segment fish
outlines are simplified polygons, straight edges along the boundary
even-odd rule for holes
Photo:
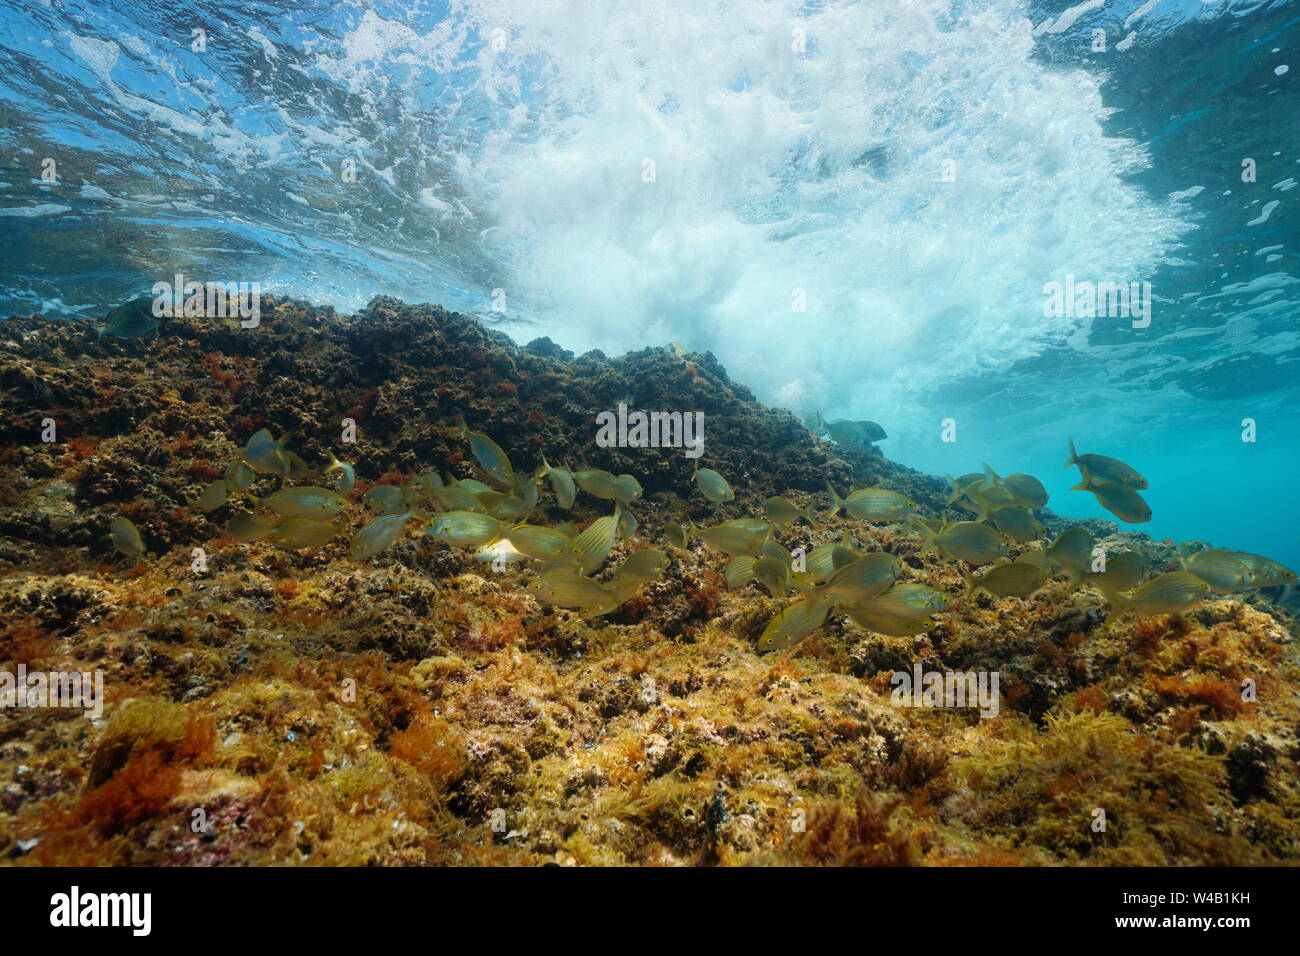
[[[724,523],[730,526],[754,532],[759,533],[767,533],[771,531],[771,525],[764,519],[752,517],[740,517]]]
[[[600,615],[612,610],[622,601],[617,601],[617,596],[606,586],[580,574],[567,570],[555,570],[544,574],[528,585],[528,591],[544,603],[565,608],[576,609],[582,613]]]
[[[1005,493],[1012,503],[1018,505],[1017,496],[1011,485],[1012,481],[1029,491],[1034,499],[1041,495],[1044,504],[1046,500],[1046,491],[1037,479],[1020,473],[1004,478],[998,475],[987,462],[983,462],[983,468],[982,477],[975,486],[976,491],[989,491],[997,489]],[[1035,504],[1019,506],[1034,508],[1042,506]]]
[[[789,564],[778,557],[766,555],[755,560],[753,567],[753,578],[768,591],[772,597],[784,597],[789,589],[790,577],[790,571]]]
[[[472,453],[489,479],[506,488],[512,487],[514,480],[514,470],[506,453],[486,434],[469,429],[462,414],[458,415],[456,428],[454,434],[469,441]]]
[[[621,503],[616,502],[614,514],[598,518],[579,534],[571,549],[571,553],[577,560],[582,573],[590,574],[596,571],[605,561],[616,540],[622,509]]]
[[[223,504],[226,499],[229,489],[228,483],[222,478],[209,483],[197,498],[186,498],[187,504],[191,509],[207,512],[211,512]]]
[[[1246,552],[1232,551],[1233,555],[1251,571],[1250,585],[1257,588],[1265,588],[1295,584],[1297,577],[1296,573],[1278,562],[1268,558]]]
[[[549,465],[543,455],[543,467],[540,475],[549,478],[551,486],[560,507],[566,510],[571,509],[576,498],[577,489],[575,483],[573,473],[564,468],[559,468]]]
[[[617,477],[607,471],[589,468],[571,473],[574,480],[583,491],[596,497],[608,500],[617,500],[619,492]]]
[[[536,507],[538,502],[538,487],[534,477],[523,473],[517,473],[514,478],[512,491],[500,491],[486,488],[472,493],[482,507],[495,517],[508,522],[523,522]],[[460,483],[457,487],[459,493],[451,491],[450,497],[459,498],[470,490]],[[467,507],[460,510],[477,510],[469,506],[466,500]]]
[[[506,534],[512,546],[520,553],[528,558],[546,563],[577,566],[577,559],[573,552],[575,542],[573,538],[554,528],[520,523],[510,528]]]
[[[1022,552],[1015,560],[1037,565],[1042,568],[1050,575],[1054,568],[1054,563],[1045,551],[1037,549],[1032,549]]]
[[[103,325],[96,328],[101,337],[105,334],[122,339],[136,338],[148,335],[157,329],[161,324],[154,311],[155,298],[151,296],[142,296],[127,302],[109,312]]]
[[[445,485],[441,476],[435,471],[430,471],[416,477],[402,487],[410,489],[409,496],[412,504],[417,506],[425,503],[431,499],[437,499],[439,492],[445,489]]]
[[[473,559],[484,563],[495,564],[499,562],[512,563],[527,560],[527,556],[515,549],[511,541],[507,538],[500,538],[473,551]],[[561,563],[560,567],[570,567]]]
[[[1049,499],[1049,494],[1039,480],[1030,475],[1022,473],[1015,473],[1008,476],[1002,481],[1003,485],[1014,497],[1016,505],[1032,510],[1044,507]]]
[[[1062,533],[1047,549],[1046,553],[1066,574],[1070,579],[1072,588],[1077,587],[1091,570],[1095,541],[1089,532],[1081,526],[1075,526]]]
[[[644,583],[661,578],[669,563],[669,558],[664,552],[653,548],[647,548],[635,552],[627,558],[614,574],[614,578]]]
[[[268,537],[269,542],[281,547],[294,550],[321,546],[333,538],[339,531],[331,521],[303,516],[288,516],[274,528]]]
[[[324,470],[324,474],[328,474],[335,470],[340,471],[341,475],[337,490],[343,494],[350,492],[355,485],[356,479],[355,470],[352,464],[339,461],[332,451],[328,451],[330,462]]]
[[[367,560],[387,548],[399,538],[405,526],[412,516],[408,511],[382,514],[365,525],[354,537],[350,545],[348,557],[354,560]]]
[[[919,620],[932,614],[946,610],[952,603],[948,595],[922,584],[898,581],[881,595],[857,605],[877,614],[901,620]]]
[[[268,429],[261,429],[253,435],[246,446],[242,458],[256,473],[269,474],[282,478],[288,477],[291,465],[289,460],[282,447],[283,438],[279,441],[275,440]]]
[[[946,474],[945,479],[949,487],[949,495],[945,503],[951,505],[956,504],[960,498],[969,496],[972,491],[978,490],[985,480],[985,476],[979,473],[969,473],[957,478]]]
[[[842,509],[856,519],[875,522],[892,522],[905,520],[915,513],[916,503],[904,495],[888,489],[878,488],[865,488],[856,490],[841,501],[833,486],[827,484],[831,499],[831,508],[827,516],[832,517]]]
[[[815,548],[805,556],[802,580],[808,584],[823,584],[838,570],[862,556],[856,549],[850,546],[847,531],[840,542],[825,544]]]
[[[347,500],[333,490],[312,486],[293,486],[280,489],[265,499],[251,498],[257,507],[265,507],[286,518],[297,517],[321,520],[332,518],[348,506]]]
[[[916,618],[902,618],[883,613],[866,604],[847,606],[842,609],[848,617],[865,630],[897,637],[912,636],[930,630],[936,623],[933,618],[927,616]]]
[[[1031,511],[1022,507],[1014,506],[993,512],[993,522],[997,529],[1013,541],[1024,543],[1037,541],[1044,528]]]
[[[729,589],[736,589],[744,586],[754,579],[755,575],[754,568],[759,558],[749,555],[737,555],[730,560],[725,569],[726,582]]]
[[[725,478],[715,470],[707,468],[697,468],[692,475],[692,479],[697,485],[704,496],[713,503],[726,503],[734,500],[735,496],[734,492]]]
[[[1005,487],[999,483],[987,487],[975,486],[969,487],[966,491],[966,497],[974,506],[974,511],[977,521],[982,521],[988,518],[990,514],[1000,510],[1016,506],[1014,495]]]
[[[483,501],[469,489],[460,485],[443,486],[435,495],[444,509],[451,511],[466,510],[486,513],[487,508]],[[488,488],[481,494],[500,494]],[[371,491],[377,490],[372,487]]]
[[[693,529],[709,548],[732,556],[741,555],[759,556],[764,542],[772,530],[764,522],[761,530],[752,526],[745,518],[732,521],[701,529],[697,528]]]
[[[764,516],[769,523],[783,531],[789,531],[798,518],[803,517],[811,523],[815,523],[807,511],[800,508],[792,502],[780,496],[774,496],[767,499],[764,503]]]
[[[679,522],[668,522],[664,527],[663,531],[665,540],[670,546],[682,551],[688,550],[688,540],[685,528]]]
[[[1079,455],[1071,438],[1069,444],[1069,457],[1064,467],[1079,466],[1086,480],[1088,475],[1099,481],[1116,483],[1130,486],[1137,490],[1144,490],[1149,487],[1146,479],[1132,467],[1117,459],[1106,456],[1091,454]]]
[[[787,648],[802,640],[822,625],[831,607],[830,602],[812,598],[807,598],[785,608],[773,617],[760,636],[757,646],[759,653]]]
[[[315,474],[312,468],[297,454],[290,450],[284,450],[284,455],[288,462],[289,468],[288,477],[294,480],[300,480],[304,478]]]
[[[636,531],[639,526],[639,520],[629,511],[624,511],[620,517],[617,533],[618,538],[622,540],[631,540]]]
[[[1085,490],[1093,492],[1099,504],[1126,523],[1144,523],[1151,519],[1152,511],[1139,492],[1132,485],[1115,482],[1099,482],[1085,471],[1085,480],[1070,490]]]
[[[489,544],[504,536],[506,528],[500,521],[484,513],[468,511],[448,511],[436,516],[429,520],[425,527],[426,532],[443,543],[453,546],[469,549],[477,549]]]
[[[624,474],[616,477],[613,483],[614,499],[625,505],[629,505],[643,494],[643,488],[635,477],[629,474]]]
[[[1206,582],[1214,593],[1228,594],[1251,585],[1253,578],[1251,570],[1234,552],[1212,548],[1199,551],[1189,555],[1180,555],[1182,567]]]
[[[818,423],[836,444],[853,446],[870,447],[873,442],[883,440],[888,437],[883,427],[874,421],[862,420],[835,420],[827,423],[818,413]]]
[[[1026,597],[1043,586],[1048,576],[1047,569],[1031,561],[1018,561],[998,563],[977,578],[973,577],[968,570],[963,570],[963,575],[967,585],[966,597],[973,596],[977,590],[984,590],[997,597]]]
[[[1128,595],[1107,595],[1113,607],[1105,623],[1114,621],[1130,611],[1145,614],[1177,613],[1189,609],[1207,596],[1212,591],[1208,583],[1189,571],[1174,571],[1159,575]]]
[[[616,575],[604,585],[610,597],[610,603],[607,610],[597,610],[592,613],[599,614],[607,613],[620,606],[633,596],[648,582],[640,580],[633,576],[622,576]]]
[[[796,587],[806,594],[830,602],[838,607],[862,603],[883,594],[893,585],[901,573],[903,563],[897,556],[883,552],[874,552],[863,556],[837,569],[825,584],[814,589],[796,582]]]
[[[449,487],[454,487],[462,489],[476,496],[495,492],[495,489],[485,483],[472,479],[459,479],[450,483]]]
[[[1106,559],[1104,571],[1090,571],[1083,575],[1085,580],[1105,593],[1110,594],[1130,590],[1137,587],[1141,582],[1146,570],[1146,561],[1139,553],[1126,550]]]
[[[916,525],[922,534],[923,544],[922,553],[938,552],[951,559],[966,561],[977,565],[990,563],[1006,551],[998,532],[983,523],[972,521],[946,523],[937,533],[924,524]]]
[[[407,494],[403,488],[392,485],[376,485],[365,492],[362,497],[362,501],[369,507],[380,513],[396,513],[406,511],[408,507]],[[482,506],[474,499],[477,510],[482,510]]]
[[[277,526],[275,522],[263,517],[245,512],[240,512],[233,516],[225,525],[225,531],[229,534],[238,542],[247,544],[265,539],[273,533]]]
[[[118,517],[111,523],[108,537],[115,549],[128,557],[139,558],[147,552],[141,536],[135,525],[128,519],[124,517]]]
[[[474,496],[491,515],[507,522],[522,522],[534,509],[536,504],[535,495],[532,502],[516,494],[502,491],[490,491]],[[468,507],[462,510],[474,510]]]
[[[256,473],[243,459],[232,462],[227,468],[223,477],[229,489],[235,491],[242,492],[250,488],[256,479]]]
[[[768,537],[763,544],[761,552],[762,556],[767,557],[772,557],[778,559],[788,568],[792,565],[793,558],[792,554],[773,537]]]

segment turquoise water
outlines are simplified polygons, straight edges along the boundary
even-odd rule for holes
[[[203,281],[244,282],[352,310],[380,292],[475,313],[522,341],[546,334],[574,351],[676,343],[713,353],[763,400],[797,411],[882,422],[889,457],[929,472],[1029,471],[1044,479],[1061,514],[1108,517],[1063,467],[1068,442],[1131,462],[1150,479],[1153,536],[1207,540],[1300,565],[1299,509],[1292,488],[1300,446],[1296,180],[1300,178],[1295,3],[1169,0],[1081,3],[951,2],[439,3],[4,3],[0,10],[0,311],[90,318],[180,272]],[[1046,287],[1075,280],[1149,286],[1149,325],[1124,315],[1045,315]],[[1257,441],[1242,442],[1244,419],[1255,421]]]

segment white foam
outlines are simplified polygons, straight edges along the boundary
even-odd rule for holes
[[[1254,219],[1247,222],[1249,226],[1259,225],[1268,221],[1274,211],[1280,204],[1280,200],[1272,200],[1263,207],[1259,216]]]
[[[1123,283],[1149,277],[1189,227],[1172,201],[1154,201],[1127,177],[1149,162],[1141,146],[1109,135],[1098,76],[1042,63],[1034,54],[1033,27],[1012,3],[984,0],[970,4],[959,29],[948,23],[949,3],[925,0],[904,5],[828,3],[813,10],[794,0],[660,7],[576,2],[562,19],[530,0],[482,0],[465,10],[466,28],[420,38],[371,18],[347,37],[331,68],[358,86],[383,82],[387,42],[399,60],[418,48],[472,70],[471,97],[486,104],[487,130],[452,174],[504,275],[491,277],[513,304],[569,348],[617,353],[657,340],[711,350],[764,400],[801,400],[845,415],[897,420],[915,416],[918,394],[955,377],[994,374],[1088,324],[1042,318],[1043,284],[1069,274]],[[943,182],[944,160],[957,158],[955,182]],[[804,53],[790,49],[796,28],[807,38]],[[807,311],[791,310],[802,289]]]
[[[64,205],[52,203],[47,203],[30,206],[0,208],[0,217],[12,217],[29,218],[55,215],[71,211],[71,207]]]

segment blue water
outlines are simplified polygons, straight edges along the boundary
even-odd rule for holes
[[[1130,461],[1149,478],[1153,536],[1206,540],[1300,564],[1296,494],[1300,341],[1296,178],[1300,178],[1298,4],[1188,0],[1084,2],[664,2],[247,2],[147,4],[3,0],[0,24],[0,311],[90,317],[178,272],[207,281],[244,282],[353,310],[379,292],[471,312],[523,341],[545,333],[571,349],[612,352],[673,341],[713,353],[763,400],[798,411],[882,422],[889,457],[930,472],[1032,471],[1046,482],[1060,513],[1106,517],[1063,467],[1067,441]],[[1151,285],[1150,326],[1119,316],[1044,316],[1044,286],[1067,279]],[[1256,421],[1257,441],[1242,442],[1243,419]],[[956,423],[956,442],[942,441],[944,420]]]

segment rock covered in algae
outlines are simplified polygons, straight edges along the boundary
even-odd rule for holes
[[[347,536],[301,552],[235,542],[222,531],[229,505],[204,515],[186,507],[258,428],[293,436],[295,450],[312,462],[335,450],[356,467],[357,494],[428,469],[470,478],[468,451],[443,425],[459,413],[506,448],[518,469],[550,463],[635,474],[646,492],[633,509],[652,543],[665,521],[706,523],[757,514],[775,493],[804,506],[826,487],[892,487],[940,517],[945,483],[893,464],[874,448],[843,448],[815,438],[789,413],[763,407],[710,356],[657,347],[618,358],[573,355],[546,339],[521,348],[463,315],[377,298],[357,317],[265,297],[257,331],[212,318],[169,319],[151,339],[120,340],[40,317],[10,319],[0,340],[0,669],[103,671],[107,701],[98,720],[68,709],[0,709],[0,853],[12,864],[465,864],[1202,864],[1292,862],[1300,855],[1296,644],[1291,618],[1259,594],[1216,598],[1181,616],[1131,617],[1105,628],[1103,597],[1056,579],[1024,600],[975,595],[911,638],[866,633],[838,615],[791,650],[760,656],[754,642],[782,603],[756,585],[727,590],[721,557],[694,543],[654,582],[608,616],[589,619],[540,604],[526,591],[527,568],[496,569],[411,533],[367,563],[347,560]],[[708,466],[727,476],[737,498],[714,506],[692,492],[691,465],[677,450],[597,448],[593,416],[619,405],[706,412]],[[926,671],[999,672],[1000,714],[894,706],[890,675],[919,665]],[[856,540],[900,555],[911,579],[959,597],[961,573],[894,527],[857,525]],[[1154,568],[1173,564],[1174,548],[1096,521],[1088,527],[1103,546],[1140,550]],[[132,561],[96,543],[117,515],[139,527],[149,554]],[[786,547],[839,541],[845,524],[798,525],[778,537]],[[607,513],[603,502],[580,496],[572,516],[544,501],[541,519],[586,521]],[[356,423],[356,442],[341,454],[343,419]],[[55,419],[58,441],[39,440],[44,419]],[[1069,525],[1042,510],[1051,537]]]

